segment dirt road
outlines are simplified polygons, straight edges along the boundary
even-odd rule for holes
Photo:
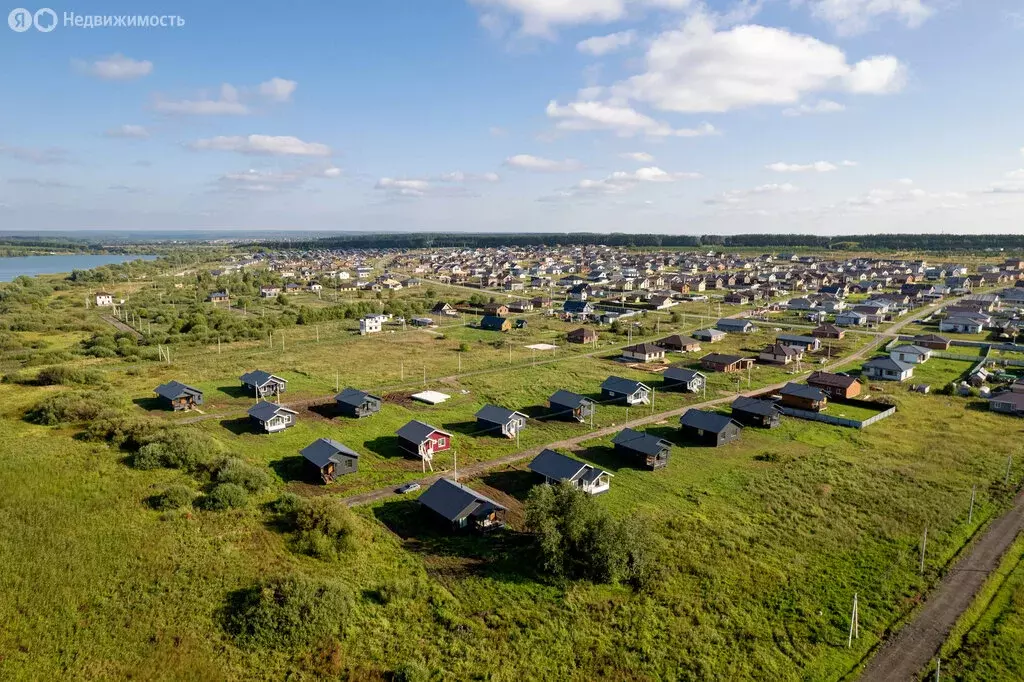
[[[939,651],[957,620],[971,604],[987,578],[998,566],[1001,559],[1024,527],[1024,491],[1016,497],[1013,507],[994,522],[974,543],[930,594],[924,606],[912,620],[887,641],[869,661],[859,679],[863,682],[900,682],[919,679],[919,675]]]

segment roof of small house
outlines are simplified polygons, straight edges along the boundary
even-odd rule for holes
[[[173,400],[185,395],[202,396],[202,391],[174,380],[159,386],[153,390],[157,395],[169,400]]]
[[[628,428],[619,432],[612,440],[613,444],[622,446],[647,455],[656,455],[663,451],[666,447],[671,447],[671,443],[664,439]]]
[[[678,335],[671,335],[656,342],[659,346],[667,348],[687,347],[688,346],[697,345],[697,341],[692,338],[686,338]]]
[[[592,403],[593,401],[585,396],[565,390],[558,390],[549,397],[549,402],[554,405],[558,405],[568,407],[575,409],[579,408],[583,403]]]
[[[726,318],[721,318],[715,325],[719,327],[725,327],[737,329],[744,329],[748,326],[754,326],[749,320]]]
[[[827,396],[818,388],[811,386],[789,382],[781,389],[780,394],[784,396],[791,396],[814,401],[822,401],[827,399]]]
[[[382,399],[372,395],[363,391],[349,387],[336,395],[334,399],[339,403],[356,407],[360,406],[367,398],[372,398],[379,401]]]
[[[412,420],[399,429],[396,433],[398,437],[413,443],[419,444],[428,438],[432,433],[437,432],[451,437],[451,435],[426,423],[416,420]]]
[[[782,342],[787,342],[812,345],[820,342],[813,337],[808,336],[785,334],[781,334],[777,336],[777,341]]]
[[[623,352],[629,352],[646,355],[657,354],[661,354],[665,353],[666,349],[653,343],[645,342],[623,348]]]
[[[268,383],[272,380],[287,383],[285,379],[281,378],[262,370],[254,370],[241,376],[240,379],[244,384],[252,386],[262,386]]]
[[[932,349],[926,348],[910,344],[904,344],[896,347],[892,350],[921,356],[932,354]]]
[[[925,335],[919,335],[914,337],[913,340],[918,342],[950,344],[950,338],[935,334],[927,334]]]
[[[676,367],[669,367],[663,374],[664,378],[680,382],[689,383],[698,377],[706,379],[706,376],[702,373],[694,370]]]
[[[569,313],[578,314],[592,311],[593,307],[589,302],[583,301],[574,301],[566,300],[563,305],[563,311]]]
[[[888,357],[877,357],[865,363],[863,367],[867,368],[870,367],[885,370],[905,372],[913,369],[913,365],[908,364]]]
[[[800,349],[795,347],[778,342],[768,345],[761,353],[779,356],[790,357],[800,355],[801,353]]]
[[[1007,392],[991,397],[990,402],[1009,404],[1015,408],[1013,409],[1024,411],[1024,393],[1019,393]]]
[[[694,409],[689,409],[680,419],[681,426],[698,429],[714,433],[720,433],[732,425],[742,428],[742,426],[730,417],[719,413]]]
[[[701,361],[711,363],[718,364],[731,365],[744,359],[746,359],[740,356],[716,353],[711,353],[701,358]]]
[[[420,496],[418,502],[448,520],[454,522],[472,515],[482,513],[494,509],[506,509],[502,505],[479,493],[465,486],[450,479],[444,478],[438,480],[433,484]]]
[[[508,318],[497,316],[488,315],[483,317],[480,322],[480,327],[487,329],[501,329],[508,320]]]
[[[774,401],[761,399],[750,397],[738,397],[731,405],[732,410],[765,416],[770,416],[780,414],[780,409]]]
[[[642,388],[649,388],[645,383],[616,376],[610,376],[601,384],[601,388],[617,393],[626,394],[631,394]]]
[[[320,438],[304,448],[300,452],[304,457],[319,468],[323,468],[338,455],[343,455],[358,458],[359,454],[350,448],[332,439],[324,438]]]
[[[487,404],[477,411],[475,417],[481,420],[497,424],[506,424],[518,417],[527,417],[524,414],[498,406]]]
[[[717,329],[709,328],[696,331],[692,334],[695,338],[698,334],[712,338],[717,337],[722,337],[726,336],[726,332]]]
[[[283,406],[267,401],[261,401],[247,411],[248,415],[262,422],[267,421],[279,414],[284,413],[297,414],[297,412]]]
[[[562,481],[572,481],[583,476],[596,468],[592,466],[551,449],[543,449],[528,465],[529,469],[550,479]],[[598,469],[598,474],[606,473]]]
[[[830,387],[847,388],[858,382],[856,378],[846,375],[830,373],[828,372],[816,371],[810,375],[806,381],[811,385],[818,385]]]

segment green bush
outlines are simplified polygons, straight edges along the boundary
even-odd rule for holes
[[[270,511],[280,516],[294,526],[296,516],[306,505],[305,499],[294,493],[286,492],[269,505]]]
[[[321,498],[312,500],[301,507],[295,514],[295,527],[298,532],[296,543],[297,549],[302,552],[321,559],[333,559],[355,547],[360,528],[357,518],[347,506],[330,499]]]
[[[207,510],[212,511],[224,511],[235,508],[242,508],[246,506],[248,502],[248,496],[244,488],[234,483],[219,483],[202,499],[202,507]]]
[[[337,635],[348,607],[348,598],[340,586],[316,583],[304,578],[296,576],[269,580],[232,596],[226,609],[225,627],[240,646],[282,649],[306,646],[315,642],[329,639]]]
[[[143,444],[152,440],[161,427],[158,421],[149,418],[136,416],[117,411],[107,410],[99,415],[85,426],[85,437],[90,440],[97,441],[106,441],[116,446],[131,450],[138,450]]]
[[[393,671],[392,678],[393,682],[429,682],[430,678],[430,672],[426,665],[417,661],[412,661],[403,664]]]
[[[184,470],[194,474],[205,471],[209,462],[216,460],[222,450],[221,443],[208,434],[192,429],[179,427],[163,429],[151,435],[148,440],[139,450],[132,459],[132,466],[141,469],[150,469],[162,467]]]
[[[182,485],[172,485],[163,492],[151,498],[151,505],[154,509],[161,510],[172,510],[181,508],[190,505],[193,499],[194,495],[192,490],[186,486]]]
[[[42,386],[61,385],[99,385],[104,383],[104,374],[96,370],[61,366],[56,366],[41,369],[35,378],[35,383]]]
[[[221,483],[235,483],[250,492],[257,492],[270,484],[270,476],[265,470],[252,465],[238,458],[228,458],[216,469],[215,480]]]
[[[104,414],[120,410],[126,410],[128,405],[127,399],[116,393],[97,391],[73,390],[47,395],[26,412],[26,420],[37,424],[48,425],[68,424],[92,420]]]

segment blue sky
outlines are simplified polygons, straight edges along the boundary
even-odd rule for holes
[[[51,32],[5,30],[0,43],[8,90],[0,110],[0,230],[138,229],[544,231],[626,231],[682,233],[943,231],[1006,232],[1024,230],[1024,96],[1018,73],[1024,61],[1024,3],[1019,0],[437,0],[376,0],[290,6],[253,1],[239,11],[220,3],[147,3],[146,14],[181,16],[181,27],[136,28],[64,26],[64,14],[136,15],[140,3],[93,2],[86,6],[54,6],[59,25]]]

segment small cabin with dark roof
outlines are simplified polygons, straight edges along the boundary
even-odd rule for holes
[[[699,352],[701,349],[700,343],[695,339],[690,337],[684,337],[680,335],[672,335],[656,341],[657,345],[669,351],[684,353],[691,352]]]
[[[806,381],[808,385],[819,389],[833,399],[849,399],[854,398],[860,394],[862,387],[861,383],[855,378],[844,374],[836,374],[820,371],[816,371],[811,374]]]
[[[590,495],[601,494],[609,489],[612,475],[608,472],[550,449],[544,449],[527,465],[528,469],[542,478],[545,483],[552,484],[564,483],[572,486]]]
[[[822,411],[827,406],[828,398],[826,394],[818,388],[811,386],[790,382],[783,387],[779,393],[783,405],[797,409],[818,412]]]
[[[649,403],[650,395],[650,387],[641,382],[610,375],[601,385],[602,399],[618,402],[630,406]]]
[[[776,403],[771,400],[766,400],[749,397],[738,397],[731,405],[731,412],[733,419],[744,425],[765,428],[774,428],[779,426],[781,422],[781,411]]]
[[[448,478],[441,478],[431,485],[417,500],[422,508],[429,511],[444,524],[454,530],[468,529],[482,532],[499,528],[505,525],[507,510],[504,506],[469,488]]]
[[[612,440],[616,452],[638,463],[642,466],[652,470],[658,469],[667,465],[672,444],[668,441],[649,434],[626,428],[619,432]]]
[[[665,358],[666,349],[652,343],[641,343],[623,348],[621,357],[623,361],[647,363],[663,361]]]
[[[271,395],[279,395],[285,391],[287,387],[287,380],[262,370],[255,370],[242,375],[240,378],[242,385],[250,391],[256,398],[262,398]]]
[[[409,453],[426,461],[430,461],[435,453],[445,451],[451,448],[451,434],[417,420],[412,420],[402,427],[396,432],[402,448]]]
[[[269,433],[278,432],[295,425],[297,412],[277,404],[261,400],[258,404],[249,409],[247,413],[253,421],[257,423],[261,429]]]
[[[743,371],[751,367],[754,363],[754,359],[739,356],[715,353],[711,353],[701,358],[701,365],[705,370],[728,373]]]
[[[380,411],[382,404],[381,398],[357,389],[348,387],[334,397],[341,413],[346,416],[357,418],[369,416]]]
[[[475,414],[481,432],[477,435],[502,436],[509,438],[515,438],[526,425],[527,418],[525,414],[494,405],[487,404]]]
[[[490,331],[508,332],[512,327],[512,323],[509,318],[489,315],[482,318],[479,324],[480,329]]]
[[[724,445],[740,437],[742,429],[742,425],[731,417],[715,412],[693,409],[689,409],[680,419],[681,432],[686,437],[701,444],[716,447]]]
[[[594,410],[594,402],[585,396],[565,390],[560,390],[549,397],[550,417],[583,422],[590,418]]]
[[[171,381],[157,387],[154,391],[164,406],[176,411],[191,409],[203,403],[203,395],[202,391],[177,381]]]
[[[320,438],[304,448],[300,452],[309,466],[316,469],[325,484],[331,483],[339,476],[357,472],[359,453],[334,440],[326,438]]]
[[[705,387],[707,379],[706,375],[698,371],[684,368],[674,367],[669,367],[663,374],[663,387],[667,390],[680,390],[695,393],[700,392]]]

